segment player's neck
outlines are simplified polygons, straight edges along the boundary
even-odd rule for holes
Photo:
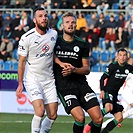
[[[69,35],[64,33],[63,35],[63,39],[66,41],[71,42],[74,40],[74,35]]]

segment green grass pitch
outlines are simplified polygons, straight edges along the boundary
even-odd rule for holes
[[[30,133],[30,125],[32,118],[33,115],[29,114],[12,114],[0,113],[0,133]],[[73,122],[73,118],[70,116],[58,116],[57,120],[56,120],[50,133],[73,133],[72,130]],[[122,123],[122,127],[120,128],[116,127],[111,133],[133,133],[133,119],[129,118],[131,119],[125,119]],[[90,121],[90,118],[88,117],[86,117],[86,123]],[[106,118],[103,119],[106,120]]]

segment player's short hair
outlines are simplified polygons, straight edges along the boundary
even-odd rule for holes
[[[68,17],[70,16],[75,18],[76,19],[77,19],[76,14],[75,16],[73,12],[67,12],[63,14],[62,17],[62,21],[63,19],[63,18]]]
[[[35,13],[38,11],[44,10],[45,12],[45,9],[41,7],[37,7],[34,11],[34,15],[35,17]]]
[[[117,53],[121,52],[119,51],[126,52],[127,55],[127,50],[123,48],[119,48],[117,51]]]

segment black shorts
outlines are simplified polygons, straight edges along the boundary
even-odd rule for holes
[[[91,89],[87,83],[84,84],[80,85],[82,86],[78,86],[78,88],[68,89],[57,91],[58,93],[58,95],[64,107],[67,114],[70,114],[70,111],[74,108],[78,106],[80,106],[86,111],[91,108],[95,106],[100,106],[96,95],[92,89]]]
[[[121,102],[116,98],[118,97],[114,97],[111,93],[110,95],[107,91],[105,94],[105,98],[102,100],[103,106],[104,108],[106,103],[111,103],[113,106],[113,110],[109,113],[114,114],[118,112],[122,112],[124,108],[123,107],[121,104]]]

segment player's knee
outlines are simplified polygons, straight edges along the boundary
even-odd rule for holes
[[[57,117],[57,113],[53,113],[48,116],[50,118],[48,119],[55,120]]]
[[[78,116],[75,120],[79,122],[84,122],[85,121],[85,117],[83,115],[79,115],[81,116]]]
[[[43,117],[44,115],[45,109],[40,107],[39,108],[35,110],[35,114],[40,117]]]
[[[120,116],[115,119],[119,122],[117,123],[121,123],[123,121],[123,117],[121,116]]]
[[[100,116],[93,120],[94,121],[94,123],[101,124],[103,122],[103,118],[104,117]]]

